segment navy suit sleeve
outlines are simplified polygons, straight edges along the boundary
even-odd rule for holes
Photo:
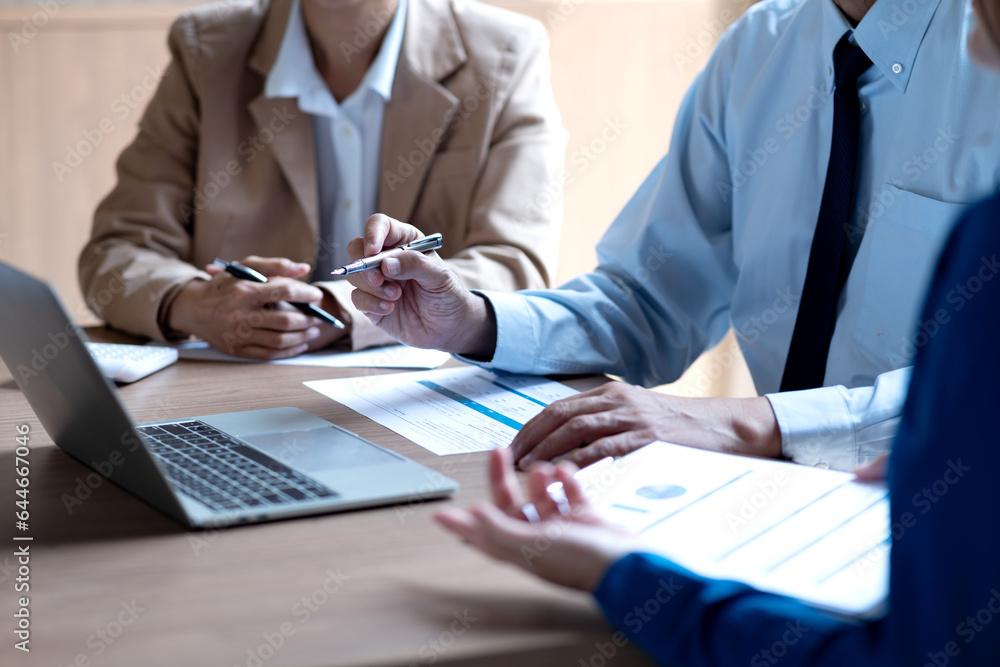
[[[631,553],[611,567],[594,594],[610,621],[659,662],[676,667],[711,665],[792,666],[921,667],[1000,665],[1000,399],[1000,263],[1000,196],[972,209],[957,226],[941,258],[922,317],[913,379],[890,463],[889,480],[893,539],[888,613],[880,620],[855,623],[832,617],[796,601],[755,590],[744,585],[702,578],[658,556]]]

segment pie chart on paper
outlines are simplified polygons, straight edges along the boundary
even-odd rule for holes
[[[636,491],[636,495],[643,498],[653,500],[664,500],[678,497],[686,493],[686,489],[682,486],[671,484],[655,484],[641,487]]]

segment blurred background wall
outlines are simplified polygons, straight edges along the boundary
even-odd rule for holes
[[[114,184],[114,162],[121,149],[132,140],[139,117],[168,61],[165,31],[179,12],[191,5],[148,1],[4,0],[0,2],[0,98],[1,102],[0,145],[0,259],[54,282],[74,317],[82,324],[98,323],[83,303],[76,277],[76,256],[88,237],[93,209]],[[721,32],[748,6],[750,0],[496,0],[492,3],[535,17],[550,31],[553,87],[568,133],[564,225],[560,249],[559,282],[596,266],[596,242],[648,172],[667,151],[674,118],[684,92],[704,65]],[[754,388],[731,333],[714,351],[703,356],[680,381],[662,390],[683,395],[754,395]],[[17,313],[1,313],[2,326],[16,326]]]

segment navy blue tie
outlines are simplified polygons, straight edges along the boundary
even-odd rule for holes
[[[786,392],[823,386],[830,343],[835,325],[837,304],[850,267],[849,254],[844,252],[853,198],[859,139],[860,113],[856,79],[873,64],[861,48],[848,42],[849,32],[837,44],[834,51],[835,82],[834,103],[834,121],[829,162],[818,220],[812,243],[804,286],[780,389]]]

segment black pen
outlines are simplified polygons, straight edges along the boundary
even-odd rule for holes
[[[258,272],[237,262],[229,262],[216,258],[213,263],[235,277],[239,279],[260,283],[268,283],[267,277]],[[287,302],[292,306],[307,315],[315,317],[340,329],[345,329],[345,324],[337,318],[320,308],[308,303],[296,302]]]

